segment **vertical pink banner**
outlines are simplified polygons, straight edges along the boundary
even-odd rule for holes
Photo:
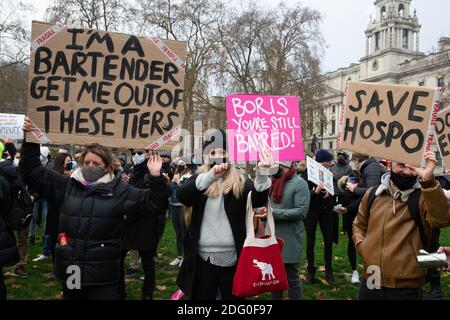
[[[300,114],[298,97],[288,96],[237,95],[230,95],[226,97],[228,132],[228,140],[230,155],[230,160],[237,163],[242,162],[255,161],[259,160],[258,151],[262,148],[268,148],[272,151],[275,161],[295,161],[304,159],[304,151],[302,138]]]

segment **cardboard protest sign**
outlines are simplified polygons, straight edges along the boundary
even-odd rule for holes
[[[228,141],[230,152],[230,160],[235,162],[258,161],[258,150],[263,149],[271,149],[274,159],[280,161],[292,161],[304,159],[304,152],[302,138],[299,104],[298,97],[267,96],[257,95],[230,95],[226,97],[228,132]]]
[[[186,50],[186,42],[155,39],[89,29],[69,28],[60,24],[54,25],[33,21],[29,82],[28,115],[40,130],[34,134],[34,138],[40,142],[86,144],[95,142],[112,147],[123,148],[143,148],[151,146],[157,149],[179,132],[183,116],[183,102]]]
[[[13,140],[23,140],[23,133],[22,129],[24,122],[25,115],[7,114],[0,113],[0,138],[5,138]]]
[[[434,135],[434,126],[439,107],[440,89],[421,87],[381,84],[350,82],[344,106],[344,116],[340,117],[340,126],[341,130],[339,144],[340,148],[373,156],[418,166],[422,165],[424,153],[430,150]]]
[[[438,114],[436,121],[435,128],[436,139],[438,144],[439,148],[444,164],[445,168],[450,168],[450,108],[447,108]]]
[[[334,195],[333,173],[319,163],[313,159],[307,156],[307,164],[308,180],[312,182],[318,186],[322,186],[326,191],[332,195]]]

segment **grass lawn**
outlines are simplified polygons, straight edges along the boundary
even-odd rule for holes
[[[14,276],[11,268],[4,268],[8,290],[8,299],[15,300],[50,300],[61,299],[60,293],[61,285],[52,279],[52,267],[50,262],[41,262],[37,263],[30,261],[42,252],[42,238],[39,236],[34,246],[29,247],[26,270],[29,274],[29,278],[19,278]],[[325,300],[329,299],[350,300],[355,299],[357,294],[357,286],[350,284],[351,269],[349,265],[346,252],[347,236],[341,234],[339,244],[334,246],[333,253],[334,257],[333,266],[337,284],[334,288],[327,285],[324,277],[323,247],[321,235],[318,231],[316,246],[316,262],[319,270],[316,275],[318,283],[311,285],[304,285],[304,300]],[[157,275],[155,299],[166,300],[177,290],[175,283],[178,269],[168,265],[176,255],[175,234],[170,220],[168,220],[164,236],[159,246],[158,262],[156,271]],[[128,299],[140,299],[140,289],[143,282],[138,278],[142,275],[142,271],[134,277],[127,278]],[[442,286],[445,298],[450,297],[450,282],[447,273],[441,273]],[[450,229],[446,229],[441,234],[441,244],[450,245]],[[304,279],[306,272],[306,263],[305,250],[303,250],[301,265],[301,278]],[[270,295],[266,294],[257,299],[270,299]],[[40,228],[37,235],[43,235]],[[429,291],[427,286],[424,291]]]

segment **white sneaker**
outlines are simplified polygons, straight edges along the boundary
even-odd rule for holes
[[[353,271],[351,279],[351,283],[354,284],[358,284],[360,283],[360,279],[359,276],[358,271],[354,270],[356,271]]]
[[[40,255],[31,261],[36,262],[38,262],[46,260],[50,259],[49,258],[48,256],[41,254]]]
[[[143,281],[145,280],[145,275],[142,275],[139,279]]]
[[[181,259],[179,264],[178,267],[181,267],[183,262],[183,259]]]
[[[177,258],[173,260],[170,264],[170,266],[179,266],[180,264],[181,262],[182,264],[182,259],[179,259],[177,256]]]

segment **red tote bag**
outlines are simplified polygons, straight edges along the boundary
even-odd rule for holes
[[[282,244],[278,242],[275,236],[275,225],[270,200],[268,204],[268,212],[266,228],[264,236],[256,238],[253,229],[253,211],[250,191],[247,201],[246,226],[247,234],[245,242],[239,258],[236,271],[233,282],[233,295],[239,297],[250,297],[262,294],[268,292],[275,292],[286,291],[288,288],[288,282],[281,254],[281,250]]]

